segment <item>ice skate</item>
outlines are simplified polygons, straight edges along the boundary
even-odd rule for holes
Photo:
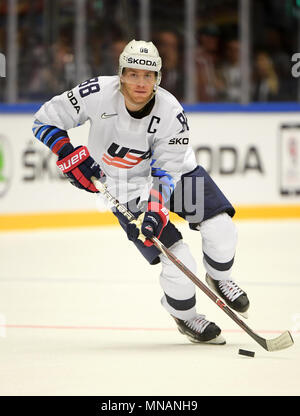
[[[234,281],[230,280],[216,280],[207,274],[206,275],[206,281],[209,287],[218,295],[224,300],[229,307],[241,314],[244,318],[248,318],[248,311],[250,304],[247,295]]]
[[[223,345],[227,343],[221,334],[221,330],[216,324],[205,319],[205,315],[196,314],[193,318],[186,320],[182,320],[171,315],[174,319],[178,327],[179,332],[187,336],[190,341],[194,343],[199,343],[216,344]]]

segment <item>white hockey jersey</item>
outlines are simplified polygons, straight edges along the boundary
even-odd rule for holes
[[[138,197],[147,201],[152,184],[153,176],[167,179],[167,183],[171,192],[183,173],[193,170],[196,166],[195,155],[189,143],[189,133],[187,120],[182,107],[173,95],[159,86],[155,96],[155,103],[149,115],[140,119],[132,117],[126,109],[124,98],[119,89],[119,76],[100,76],[84,82],[69,91],[54,97],[43,105],[35,115],[38,125],[49,125],[65,130],[81,125],[89,120],[90,127],[87,147],[92,157],[97,161],[107,177],[108,189],[122,204]],[[166,191],[164,199],[169,197]]]

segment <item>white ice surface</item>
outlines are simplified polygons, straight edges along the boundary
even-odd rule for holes
[[[273,338],[285,330],[291,330],[296,344],[289,349],[272,353],[264,350],[197,288],[197,309],[220,326],[227,341],[225,346],[203,345],[192,344],[177,331],[174,322],[160,305],[162,293],[159,283],[160,266],[149,266],[118,227],[111,227],[0,233],[0,326],[0,395],[197,395],[300,395],[300,221],[238,221],[239,240],[234,269],[234,278],[247,293],[251,302],[247,324],[264,338]],[[200,234],[189,230],[185,224],[178,225],[198,262],[198,277],[204,278]],[[239,348],[255,351],[255,359],[238,355]]]

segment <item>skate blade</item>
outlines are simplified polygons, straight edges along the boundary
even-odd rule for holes
[[[248,319],[249,317],[248,311],[244,311],[246,312],[238,312],[243,318]]]
[[[221,335],[218,336],[211,340],[207,341],[198,341],[191,337],[187,335],[186,335],[187,337],[192,343],[197,344],[206,344],[221,345],[225,345],[226,343],[226,342],[225,338]]]

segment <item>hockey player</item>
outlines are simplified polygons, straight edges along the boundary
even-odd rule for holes
[[[181,234],[169,219],[168,211],[173,211],[188,221],[191,229],[197,231],[202,239],[203,262],[207,272],[206,279],[209,286],[234,310],[245,314],[249,306],[247,295],[232,279],[231,272],[234,259],[237,237],[236,229],[232,220],[235,210],[202,166],[197,166],[193,151],[189,143],[189,128],[187,119],[182,107],[174,96],[159,86],[161,78],[161,59],[155,46],[150,42],[132,40],[124,49],[119,58],[119,74],[115,76],[99,76],[83,82],[70,91],[54,97],[43,105],[35,115],[33,134],[58,156],[57,164],[73,185],[90,192],[98,192],[90,178],[96,177],[105,182],[110,193],[131,210],[137,219],[136,223],[129,223],[119,212],[114,212],[127,235],[150,264],[161,263],[160,283],[163,290],[162,305],[176,321],[179,331],[184,334],[193,342],[225,344],[220,328],[196,310],[195,285],[150,242],[151,235],[157,237],[196,275],[196,263],[187,244],[183,242]],[[74,148],[67,133],[68,129],[81,125],[90,120],[88,146]],[[141,233],[147,238],[145,242],[140,240]]]

